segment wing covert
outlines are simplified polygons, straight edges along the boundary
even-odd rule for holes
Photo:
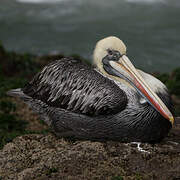
[[[42,71],[37,74],[36,75],[31,82],[30,82],[23,88],[23,92],[33,98],[38,99],[44,102],[50,106],[57,107],[69,110],[69,111],[84,114],[93,116],[97,115],[106,114],[114,114],[121,111],[125,108],[127,103],[127,99],[126,95],[114,82],[107,78],[106,78],[87,65],[78,60],[63,58],[63,59],[55,61],[44,67]]]

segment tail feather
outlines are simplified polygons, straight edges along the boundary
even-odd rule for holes
[[[51,120],[48,115],[48,105],[47,105],[43,102],[39,100],[31,98],[31,97],[25,94],[24,93],[21,88],[17,88],[19,89],[13,89],[8,91],[6,94],[13,97],[18,97],[24,101],[33,111],[38,113],[43,120],[49,125],[51,125]]]
[[[21,88],[17,88],[19,89],[14,89],[10,90],[6,93],[8,96],[17,97],[24,99],[29,99],[30,97],[24,94]]]
[[[9,96],[16,97],[20,97],[24,94],[21,89],[22,88],[17,88],[19,89],[13,89],[9,90],[6,94]]]

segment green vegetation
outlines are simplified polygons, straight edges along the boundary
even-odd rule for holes
[[[57,168],[53,167],[49,169],[48,169],[46,173],[47,176],[50,177],[51,177],[52,173],[54,173],[58,172]]]
[[[23,87],[27,82],[27,81],[31,79],[33,75],[37,72],[44,66],[51,61],[65,57],[62,55],[43,56],[39,57],[28,54],[22,54],[20,55],[16,53],[12,52],[7,52],[0,43],[0,102],[0,149],[8,142],[12,141],[17,136],[29,133],[47,133],[47,130],[43,130],[39,132],[33,131],[27,131],[26,128],[28,126],[28,122],[26,121],[16,113],[16,106],[13,99],[9,97],[7,97],[6,92],[11,89],[16,88]],[[174,94],[180,98],[180,68],[178,68],[170,74],[161,74],[156,76],[166,84],[172,94]],[[176,115],[180,115],[180,105],[176,105]],[[72,55],[77,59],[81,59],[87,62],[86,60],[77,55]],[[113,178],[119,180],[123,177],[118,176]],[[40,124],[43,124],[41,120]]]
[[[6,81],[1,78],[0,79],[0,148],[2,148],[4,144],[11,141],[11,140],[17,136],[25,133],[24,130],[27,123],[27,122],[21,120],[17,115],[13,114],[15,112],[16,108],[15,104],[11,101],[9,99],[5,94],[7,89],[12,88],[10,87],[16,87],[15,84],[19,85],[18,84],[20,83],[18,83],[14,81],[14,86],[11,85],[13,84],[9,82],[11,81]],[[1,74],[0,76],[2,76]]]
[[[138,172],[135,176],[135,179],[138,180],[143,180],[143,178]]]
[[[172,72],[173,73],[167,74],[168,73],[162,74],[157,75],[157,78],[161,80],[164,84],[165,83],[169,90],[171,94],[176,94],[174,95],[180,96],[180,67],[176,69]]]
[[[162,81],[167,87],[170,93],[171,94],[176,96],[173,99],[173,103],[175,106],[175,116],[180,116],[180,67],[174,70],[169,74],[165,73],[163,74],[159,74],[155,76]]]
[[[19,55],[15,53],[10,53],[5,51],[2,45],[0,45],[0,63],[1,61],[0,70],[0,149],[8,142],[12,141],[15,137],[19,136],[20,135],[28,133],[25,129],[28,123],[25,121],[15,113],[16,109],[16,107],[15,103],[13,103],[12,99],[6,96],[6,92],[10,89],[17,88],[24,86],[27,81],[28,77],[33,74],[37,71],[39,67],[37,63],[35,63],[33,59],[35,57],[27,54],[21,55]]]
[[[13,139],[17,136],[25,133],[25,128],[27,124],[28,123],[22,120],[21,119],[21,118],[14,114],[15,110],[16,110],[16,106],[6,95],[7,90],[20,87],[26,83],[26,79],[25,78],[21,78],[17,76],[13,76],[15,71],[20,72],[20,66],[23,63],[20,63],[20,65],[14,65],[21,59],[17,54],[17,56],[13,53],[9,53],[5,52],[4,48],[0,44],[0,59],[1,63],[0,70],[0,148],[2,148],[4,144],[11,141]],[[28,67],[25,68],[23,67],[27,71]]]
[[[121,176],[114,176],[114,178],[113,176],[111,180],[123,180],[125,179]]]

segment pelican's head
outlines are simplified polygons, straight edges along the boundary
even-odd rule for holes
[[[150,104],[163,116],[167,119],[173,124],[174,123],[174,119],[170,111],[162,101],[152,89],[145,81],[133,65],[126,55],[126,46],[119,38],[112,36],[101,40],[97,43],[94,52],[93,58],[94,64],[98,70],[106,76],[108,76],[112,79],[120,81],[123,79],[124,80],[136,89],[147,101]]]
[[[93,62],[97,69],[103,73],[104,72],[103,63],[102,59],[109,56],[110,57],[114,55],[119,57],[116,58],[119,60],[120,56],[126,54],[126,47],[124,43],[118,38],[114,36],[110,36],[110,37],[105,38],[97,42],[94,52],[93,57]]]

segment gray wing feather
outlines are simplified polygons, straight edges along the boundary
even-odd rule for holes
[[[77,60],[64,58],[48,65],[39,73],[35,76],[31,82],[27,84],[25,88],[23,88],[23,92],[32,98],[40,100],[53,107],[56,107],[83,114],[89,115],[112,114],[119,112],[125,108],[127,103],[127,98],[125,93],[112,81],[104,77],[90,67]]]

